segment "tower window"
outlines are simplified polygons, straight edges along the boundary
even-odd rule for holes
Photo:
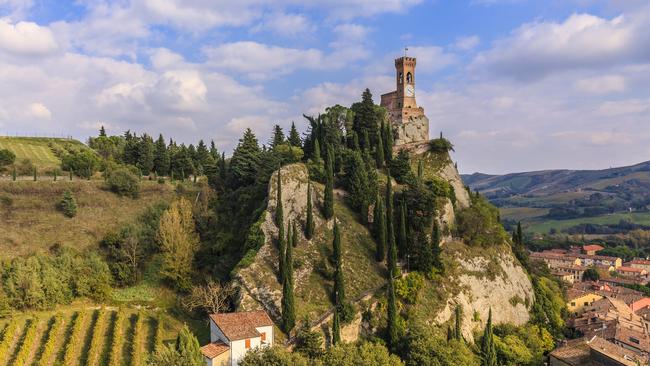
[[[407,75],[407,83],[410,83],[408,84],[412,83],[412,76],[411,72],[408,72]]]
[[[398,78],[398,83],[401,84],[403,83],[403,74],[404,73],[400,72]]]

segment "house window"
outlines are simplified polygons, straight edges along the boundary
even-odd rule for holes
[[[589,304],[589,302],[584,302],[584,306],[588,306]]]
[[[245,342],[245,347],[246,349],[250,349],[251,348],[251,344],[250,339],[246,339]]]
[[[571,302],[571,306],[575,306],[576,305],[575,302]]]
[[[628,339],[632,342],[636,344],[640,344],[640,341],[638,339],[631,337]]]
[[[261,334],[261,340],[262,342],[266,341],[266,334],[267,333],[263,332]]]

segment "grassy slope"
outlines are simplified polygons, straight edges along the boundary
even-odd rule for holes
[[[58,167],[62,161],[53,153],[49,145],[51,143],[65,142],[82,145],[83,143],[73,140],[50,138],[16,137],[0,137],[0,149],[8,149],[16,154],[16,161],[27,159],[31,160],[39,169],[46,169]]]
[[[82,311],[86,313],[86,318],[81,333],[81,341],[76,350],[76,354],[81,358],[88,353],[92,340],[96,336],[100,338],[100,365],[107,365],[110,353],[113,352],[111,345],[115,323],[115,314],[118,308],[108,308],[108,314],[106,318],[106,329],[98,335],[93,334],[92,327],[98,308],[89,307],[85,304],[77,304],[52,311],[22,313],[14,316],[19,322],[18,333],[23,334],[26,321],[33,318],[39,325],[36,340],[30,347],[31,360],[39,360],[48,334],[52,318],[57,314],[61,314],[64,321],[63,328],[57,336],[58,340],[55,347],[56,352],[50,362],[62,360],[67,342],[69,342],[72,320],[77,311]],[[131,317],[136,314],[138,310],[125,308],[127,315],[124,320],[123,327],[125,335],[121,342],[121,347],[118,351],[123,353],[126,357],[122,359],[123,364],[128,364],[129,359],[133,328]],[[154,331],[158,314],[152,311],[141,311],[145,319],[143,330],[144,334],[144,352],[151,352],[154,344]],[[163,343],[172,342],[182,326],[180,322],[168,316],[163,316]],[[20,337],[17,337],[7,359],[13,359],[20,348]],[[10,320],[0,320],[0,330]]]
[[[63,180],[55,183],[48,181],[21,181],[17,182],[5,181],[0,182],[0,251],[0,257],[10,257],[48,248],[55,243],[59,243],[78,248],[82,248],[94,245],[108,232],[115,229],[121,225],[132,221],[148,206],[160,200],[171,200],[174,195],[171,185],[160,185],[153,182],[143,181],[140,199],[122,198],[103,189],[103,181],[76,181],[70,182]],[[66,189],[72,190],[78,205],[77,216],[71,219],[67,218],[55,208]]]

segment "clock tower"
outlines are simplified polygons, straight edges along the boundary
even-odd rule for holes
[[[404,56],[395,60],[396,78],[396,91],[381,95],[381,105],[386,108],[395,136],[395,146],[417,142],[428,141],[429,122],[422,108],[417,106],[415,95],[415,76],[416,58]]]

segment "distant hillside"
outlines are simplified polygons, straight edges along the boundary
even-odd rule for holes
[[[495,175],[477,173],[462,176],[463,181],[473,190],[477,190],[501,208],[502,216],[507,219],[530,221],[535,221],[556,219],[560,220],[593,218],[626,212],[646,212],[650,204],[650,162],[644,162],[636,165],[599,170],[551,170]],[[626,221],[637,222],[634,217],[625,217]],[[591,222],[591,220],[578,220],[578,224]],[[621,221],[616,219],[608,220],[608,222]],[[549,229],[546,224],[543,229]]]
[[[0,149],[7,149],[13,152],[16,156],[16,161],[19,162],[25,159],[29,159],[38,169],[51,169],[57,167],[62,163],[57,154],[71,147],[79,149],[87,148],[84,144],[77,140],[61,138],[22,137],[12,137],[0,136]]]

